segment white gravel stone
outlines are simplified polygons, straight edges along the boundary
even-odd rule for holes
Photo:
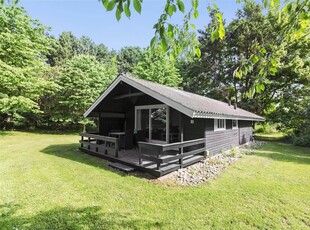
[[[246,154],[252,154],[254,149],[261,147],[265,142],[255,142],[243,147],[238,148],[233,150],[227,151],[205,159],[201,162],[199,162],[186,168],[182,168],[177,171],[176,182],[181,185],[198,185],[203,183],[209,179],[213,179],[217,177],[223,170]]]

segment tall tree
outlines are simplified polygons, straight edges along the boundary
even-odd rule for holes
[[[135,66],[141,59],[144,51],[139,47],[132,47],[128,46],[130,47],[124,47],[117,53],[117,57],[118,67],[119,73],[123,73],[132,72],[132,70]]]
[[[281,49],[277,54],[273,54],[273,62],[277,61],[277,69],[264,69],[264,65],[270,61],[261,59],[253,55],[253,47],[261,46],[265,43],[272,44],[277,43],[278,23],[272,15],[264,15],[262,12],[262,7],[254,2],[249,1],[245,4],[243,9],[237,12],[237,18],[232,21],[226,28],[226,38],[222,41],[218,40],[212,41],[210,30],[214,21],[209,24],[205,31],[200,31],[201,36],[199,38],[202,54],[200,59],[190,64],[185,73],[191,78],[186,78],[185,87],[201,94],[224,100],[236,101],[242,107],[246,109],[262,115],[268,114],[268,112],[281,97],[281,92],[289,88],[294,84],[300,87],[307,83],[307,72],[309,72],[309,40],[303,39],[292,41],[286,50]],[[252,59],[252,64],[251,69],[243,68],[242,78],[237,77],[234,70],[244,63]],[[262,72],[262,67],[264,70],[264,81],[259,77]],[[272,47],[263,52],[272,52]],[[214,12],[211,17],[215,16]]]
[[[100,43],[100,44],[96,46],[96,53],[93,55],[95,55],[97,60],[103,62],[108,62],[116,56],[116,52],[114,51],[109,51],[109,50],[104,44]]]
[[[133,74],[138,77],[144,79],[152,81],[169,86],[175,87],[179,87],[182,80],[180,76],[179,71],[175,66],[173,62],[168,58],[163,51],[159,48],[156,52],[149,51],[144,54],[141,60],[133,69]]]
[[[48,55],[49,61],[50,64],[54,66],[57,65],[61,65],[65,63],[69,60],[74,56],[80,53],[81,53],[82,49],[79,41],[72,32],[62,32],[59,37],[52,49]]]
[[[103,44],[96,45],[90,38],[86,36],[82,36],[79,40],[72,32],[64,32],[60,34],[59,39],[51,38],[55,41],[48,55],[47,54],[48,59],[48,63],[52,66],[59,66],[65,64],[69,60],[76,55],[84,54],[85,55],[90,55],[95,56],[98,61],[107,62],[116,55],[114,52],[110,52],[107,47]]]
[[[14,3],[10,4],[0,3],[0,83],[0,125],[4,127],[10,123],[19,124],[25,122],[27,117],[32,117],[41,112],[38,105],[38,99],[43,92],[51,86],[43,77],[43,73],[46,68],[45,59],[45,55],[48,51],[52,41],[46,34],[46,27],[37,21],[30,18],[22,7],[18,6]]]
[[[101,94],[117,75],[116,61],[115,59],[110,63],[104,63],[97,61],[94,56],[86,55],[76,55],[61,68],[59,76],[55,81],[59,85],[59,89],[56,95],[55,111],[52,118],[54,122],[60,126],[75,126],[84,125],[92,123],[83,118],[83,114],[98,96]]]
[[[280,0],[261,0],[261,6],[267,11],[267,15],[273,19],[269,21],[273,24],[277,23],[277,33],[271,42],[267,41],[252,44],[252,49],[248,59],[240,64],[235,70],[234,74],[237,78],[241,78],[249,72],[251,72],[258,61],[260,61],[260,65],[255,67],[260,70],[251,90],[251,95],[264,89],[264,82],[267,81],[266,77],[269,73],[274,74],[281,65],[279,61],[279,54],[288,49],[291,43],[301,39],[309,39],[310,9],[310,0],[297,0],[280,2]],[[169,53],[172,58],[177,58],[185,48],[199,57],[201,52],[195,39],[188,43],[183,41],[183,39],[178,39],[184,31],[187,32],[191,29],[195,29],[195,25],[190,23],[192,18],[196,19],[200,13],[198,7],[202,0],[191,0],[189,10],[185,8],[184,0],[167,0],[163,1],[164,9],[157,22],[153,27],[155,31],[155,35],[150,42],[150,46],[153,51],[156,45],[160,45],[163,51]],[[130,18],[133,7],[136,12],[141,13],[143,0],[103,0],[102,2],[107,11],[113,11],[115,8],[115,17],[119,21],[123,13]],[[210,32],[212,41],[219,39],[224,39],[225,35],[225,31],[222,14],[218,11],[215,16],[216,23],[213,24]],[[175,25],[171,23],[171,18],[178,12],[184,13],[184,22],[181,30]],[[249,0],[236,0],[237,3],[243,2],[247,3]],[[216,4],[212,4],[213,10],[217,10]],[[207,10],[212,11],[210,5]]]

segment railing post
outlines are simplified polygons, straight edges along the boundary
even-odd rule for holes
[[[81,135],[81,141],[85,141],[84,140],[84,136],[82,135]],[[84,147],[83,142],[81,144],[81,148],[83,148]]]
[[[161,167],[161,163],[159,162],[157,162],[157,170],[160,170]]]
[[[88,143],[90,143],[90,137],[88,137]],[[90,149],[90,144],[88,144],[88,149]]]
[[[96,138],[96,146],[97,144],[96,148],[96,152],[98,152],[98,146],[99,142]]]
[[[108,143],[105,139],[104,144],[105,145],[103,146],[108,147]],[[105,147],[104,152],[104,154],[107,155],[108,153],[107,149]]]
[[[115,154],[116,158],[118,158],[119,146],[118,139],[116,139],[115,142]]]
[[[140,146],[139,147],[139,165],[142,165],[143,163],[143,159],[141,158],[142,150]]]
[[[161,163],[159,162],[157,162],[157,170],[160,170],[161,166]],[[161,154],[161,150],[158,150],[157,155],[157,159],[159,159]]]
[[[179,148],[179,153],[180,157],[179,162],[181,169],[183,166],[183,147]]]

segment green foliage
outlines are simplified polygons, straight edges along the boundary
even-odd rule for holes
[[[196,34],[193,33],[194,38],[191,43],[184,43],[180,42],[178,38],[182,37],[184,33],[187,34],[194,30],[195,30],[195,25],[189,22],[193,19],[197,19],[199,15],[198,7],[199,3],[199,0],[191,0],[191,7],[187,12],[185,8],[184,0],[166,0],[163,13],[159,17],[158,21],[153,27],[155,31],[155,34],[150,43],[150,48],[154,51],[158,45],[161,46],[162,51],[169,53],[174,59],[180,55],[184,50],[189,51],[191,55],[195,55],[200,56],[200,52],[195,38]],[[135,11],[141,14],[142,8],[142,0],[102,0],[103,5],[107,11],[111,11],[115,9],[115,18],[119,21],[123,12],[129,19],[131,16],[132,6]],[[223,24],[222,15],[219,13],[217,16],[218,24],[214,27],[214,31],[218,34],[217,38],[224,38],[225,32]],[[180,27],[169,22],[169,21],[177,12],[181,12],[184,16],[184,22],[180,30]],[[217,5],[212,5],[215,7]]]
[[[123,73],[132,72],[132,70],[137,64],[141,59],[144,51],[139,47],[123,47],[117,54],[117,61],[118,69],[119,73]]]
[[[38,101],[43,92],[51,85],[42,75],[46,68],[44,54],[48,53],[52,40],[45,35],[46,31],[46,27],[41,24],[37,21],[32,19],[27,15],[22,7],[16,6],[13,1],[12,5],[0,4],[0,83],[0,125],[4,128],[12,123],[17,125],[26,120],[26,116],[34,116],[41,111],[39,109]]]
[[[274,124],[271,124],[267,122],[263,122],[265,123],[255,125],[255,133],[259,133],[268,134],[277,133],[278,131],[276,126],[278,125]]]
[[[279,129],[286,133],[288,136],[289,141],[297,145],[309,147],[310,125],[310,91],[310,87],[309,83],[303,88],[297,88],[292,85],[291,89],[283,92],[283,96],[278,105],[276,110],[269,115],[270,119],[275,121],[280,124]]]
[[[184,88],[191,91],[218,99],[231,102],[236,103],[243,108],[261,115],[267,115],[278,108],[275,106],[281,101],[285,92],[303,90],[304,86],[308,84],[309,72],[309,39],[300,38],[289,43],[284,42],[287,48],[281,47],[277,52],[277,59],[272,61],[276,72],[265,72],[265,66],[269,61],[262,58],[266,53],[271,53],[271,48],[261,49],[256,56],[252,54],[256,47],[279,42],[277,35],[281,27],[272,15],[263,15],[261,6],[253,2],[247,2],[242,9],[237,12],[237,18],[231,21],[226,27],[226,35],[224,40],[216,40],[212,43],[212,34],[213,26],[216,22],[216,17],[217,11],[211,11],[210,16],[212,20],[205,30],[200,32],[201,36],[199,38],[200,48],[202,52],[201,59],[184,64],[182,68],[182,74],[184,77]],[[252,66],[242,65],[251,59]],[[264,73],[264,79],[259,76]]]
[[[87,36],[83,36],[79,39],[71,32],[64,32],[60,34],[58,41],[54,39],[54,44],[51,50],[47,56],[48,58],[48,63],[52,66],[59,66],[65,64],[69,60],[76,55],[80,55],[82,54],[95,56],[97,60],[105,62],[110,60],[115,55],[109,51],[105,45],[101,44],[97,45]]]
[[[310,148],[310,131],[308,134],[304,133],[301,135],[297,135],[293,133],[289,134],[287,138],[286,139],[291,143],[298,146],[306,147]]]
[[[102,63],[96,60],[95,56],[85,55],[78,55],[66,62],[60,70],[59,76],[55,80],[57,84],[60,88],[55,96],[56,98],[55,110],[52,119],[60,126],[72,125],[75,126],[90,124],[93,123],[84,119],[83,114],[89,107],[100,95],[112,81],[117,74],[116,61],[114,58],[111,63]]]
[[[174,87],[178,87],[182,80],[178,71],[173,62],[169,60],[161,49],[157,49],[156,52],[149,51],[144,54],[141,61],[133,68],[133,74],[139,78],[148,80],[152,81],[169,86]]]
[[[277,22],[277,27],[273,27],[278,30],[273,40],[266,40],[262,43],[257,42],[252,44],[253,47],[250,54],[246,58],[244,62],[240,62],[234,73],[235,77],[240,78],[252,71],[256,63],[260,60],[260,71],[255,82],[249,91],[247,96],[252,97],[257,92],[263,91],[265,87],[264,83],[266,75],[275,75],[277,68],[281,66],[278,60],[280,55],[285,55],[282,51],[290,46],[290,42],[302,39],[308,39],[310,18],[309,14],[310,8],[310,2],[307,0],[285,1],[284,4],[280,4],[280,0],[262,0],[262,8],[267,9],[267,13],[272,19],[271,25]],[[200,0],[191,0],[191,8],[186,13],[183,0],[165,0],[164,12],[159,17],[158,21],[153,27],[155,31],[155,36],[151,39],[150,46],[153,51],[156,45],[160,45],[163,51],[169,53],[171,57],[175,59],[182,53],[184,49],[191,52],[191,55],[197,55],[199,58],[201,53],[196,42],[186,43],[178,42],[178,38],[184,32],[189,33],[189,28],[195,29],[195,26],[190,22],[192,18],[196,19],[199,14],[198,7]],[[141,14],[141,6],[142,0],[103,0],[102,2],[105,8],[110,11],[116,7],[116,17],[118,21],[124,11],[128,18],[131,14],[130,6],[133,1],[134,9]],[[212,9],[210,5],[207,7],[209,12],[213,10],[218,11],[215,18],[217,22],[213,24],[211,34],[211,41],[213,42],[218,39],[223,39],[226,34],[222,15],[218,10],[216,4],[213,4]],[[178,11],[184,14],[184,23],[180,31],[177,26],[169,23],[169,19]],[[238,3],[243,2],[247,4],[252,0],[237,0]]]

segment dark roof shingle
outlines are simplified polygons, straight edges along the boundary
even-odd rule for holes
[[[264,118],[253,113],[247,111],[240,108],[235,109],[233,105],[228,105],[228,103],[223,102],[203,96],[181,90],[149,81],[133,77],[127,75],[126,77],[141,85],[167,98],[194,111],[197,117],[201,116],[202,117],[209,115],[217,115],[230,116],[238,118],[244,118],[263,121]]]

